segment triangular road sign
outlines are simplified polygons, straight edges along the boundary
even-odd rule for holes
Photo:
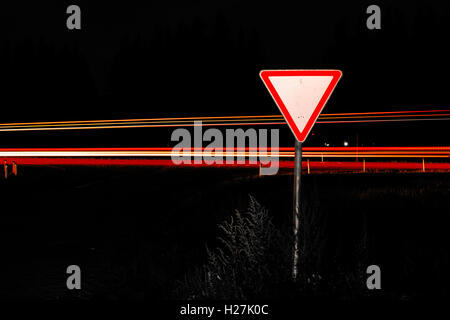
[[[260,72],[260,76],[275,101],[297,140],[301,142],[305,140],[331,94],[342,74],[340,70],[264,70]]]

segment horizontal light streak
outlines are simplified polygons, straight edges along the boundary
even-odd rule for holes
[[[286,123],[281,115],[261,115],[257,116],[228,116],[206,117],[186,117],[135,119],[99,120],[68,121],[36,122],[6,123],[0,124],[0,132],[57,130],[82,130],[129,128],[144,128],[194,126],[194,121],[202,121],[202,126],[238,126],[261,125],[285,125]],[[322,114],[316,123],[363,123],[378,122],[411,121],[450,120],[450,110],[422,110],[420,111],[401,111],[379,112],[351,113],[327,114]]]
[[[138,157],[169,157],[173,156],[200,157],[210,156],[221,157],[269,157],[292,158],[296,155],[293,148],[282,147],[278,150],[269,148],[265,149],[246,148],[240,150],[236,149],[231,150],[226,148],[215,150],[176,149],[164,148],[133,148],[125,149],[103,148],[96,149],[92,148],[85,149],[81,148],[73,149],[68,148],[62,149],[0,149],[0,158],[25,157],[127,157],[131,158]],[[336,147],[324,148],[312,148],[304,148],[302,153],[304,157],[319,158],[353,158],[357,157],[362,158],[450,158],[450,147],[424,147],[420,148],[408,147],[394,149],[394,147],[376,148],[364,147],[360,149],[354,148],[347,151],[345,148]]]
[[[131,119],[109,120],[76,121],[48,122],[24,123],[18,123],[0,124],[0,126],[15,129],[13,128],[38,127],[62,127],[76,124],[80,126],[94,125],[98,124],[119,125],[126,123],[129,125],[147,125],[150,123],[155,125],[160,124],[181,124],[186,123],[185,119],[183,120],[175,118],[162,118],[156,119]],[[221,119],[207,119],[201,117],[197,118],[192,118],[193,121],[197,120],[206,123],[216,122],[219,120],[223,123],[241,121],[245,119],[249,121],[259,121],[269,119],[270,121],[277,120],[283,121],[283,117],[280,115],[274,115],[270,116],[245,116],[239,117],[239,116]],[[417,117],[417,114],[401,114],[399,115],[385,115],[363,116],[359,115],[351,116],[337,116],[333,117],[321,115],[318,120],[340,120],[344,118],[347,119],[364,119],[406,117]],[[446,116],[450,116],[450,113],[437,114],[435,113],[431,113],[427,114],[421,114],[420,117]]]

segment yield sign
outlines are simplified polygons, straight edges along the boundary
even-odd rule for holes
[[[260,76],[276,103],[296,138],[300,142],[304,142],[311,129],[325,105],[342,74],[340,70],[264,70],[260,72]]]

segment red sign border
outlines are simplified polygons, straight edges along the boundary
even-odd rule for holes
[[[338,70],[261,70],[260,76],[279,109],[287,122],[294,135],[299,142],[304,142],[324,107],[335,87],[342,75],[342,71]],[[283,102],[269,79],[269,78],[273,76],[332,76],[332,80],[328,86],[311,116],[302,132],[297,127]]]

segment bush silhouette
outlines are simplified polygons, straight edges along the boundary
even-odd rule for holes
[[[250,195],[249,208],[244,212],[236,211],[230,222],[223,222],[219,227],[223,235],[218,238],[221,245],[211,252],[207,247],[207,263],[187,275],[177,290],[178,297],[189,299],[245,299],[270,297],[273,288],[279,284],[286,281],[289,276],[289,242],[274,225],[267,209],[258,203],[254,198]]]

